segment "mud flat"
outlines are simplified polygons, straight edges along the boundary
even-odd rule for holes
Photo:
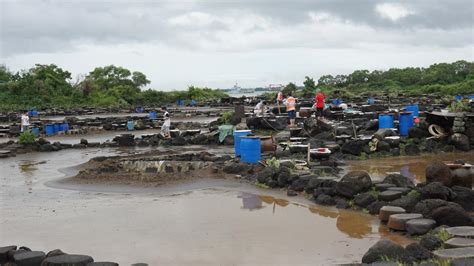
[[[40,250],[51,250],[60,247],[63,251],[91,255],[96,260],[112,260],[125,265],[140,262],[155,264],[202,264],[211,265],[234,264],[329,264],[358,262],[365,251],[381,237],[390,237],[405,245],[406,239],[398,234],[389,232],[372,216],[360,212],[317,206],[302,197],[289,198],[277,190],[263,190],[251,185],[234,181],[213,179],[168,187],[164,189],[153,187],[136,187],[134,191],[120,191],[119,185],[114,193],[96,192],[90,190],[58,189],[45,186],[45,182],[56,180],[75,173],[74,167],[83,163],[94,157],[117,154],[116,149],[89,149],[85,150],[66,150],[53,153],[30,153],[0,161],[3,172],[1,176],[0,207],[2,214],[0,232],[1,245],[17,244]]]

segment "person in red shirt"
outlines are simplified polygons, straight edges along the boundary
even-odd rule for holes
[[[325,95],[318,89],[315,97],[316,107],[316,116],[319,117],[323,117],[324,115],[325,99]]]

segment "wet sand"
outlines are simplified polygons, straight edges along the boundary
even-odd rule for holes
[[[373,179],[377,180],[381,180],[389,173],[398,172],[412,179],[417,183],[421,183],[425,181],[425,170],[427,165],[431,162],[436,160],[440,161],[451,162],[458,159],[465,160],[467,163],[474,164],[474,151],[468,152],[445,153],[433,154],[428,154],[417,156],[412,156],[390,157],[356,161],[348,161],[345,171],[362,170],[368,171]]]
[[[87,161],[92,157],[115,154],[116,149],[89,149],[85,150],[66,150],[54,153],[31,153],[0,161],[1,173],[0,210],[0,245],[16,244],[28,246],[33,249],[48,250],[59,248],[67,252],[91,254],[96,260],[113,260],[125,265],[142,261],[151,265],[224,265],[235,264],[260,265],[264,264],[277,265],[314,264],[319,265],[358,262],[369,247],[375,243],[381,236],[395,238],[404,243],[406,239],[396,234],[384,231],[377,218],[361,212],[345,211],[312,205],[310,201],[301,197],[289,198],[277,190],[263,190],[249,184],[227,181],[206,180],[165,188],[137,188],[133,191],[121,190],[117,187],[106,192],[100,192],[81,187],[65,189],[52,188],[44,184],[75,173],[74,167]]]

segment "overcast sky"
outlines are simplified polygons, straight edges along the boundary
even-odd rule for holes
[[[412,0],[408,1],[362,0],[177,0],[170,1],[98,0],[93,1],[65,0],[0,0],[1,46],[0,62],[15,71],[32,67],[35,63],[48,64],[53,63],[73,73],[73,77],[87,73],[95,67],[112,64],[143,72],[152,82],[150,87],[167,90],[174,89],[184,89],[189,85],[229,88],[236,83],[243,87],[265,86],[269,84],[294,82],[300,85],[306,75],[316,78],[325,74],[346,74],[358,69],[387,69],[391,67],[424,66],[440,62],[451,62],[462,59],[474,61],[474,0]]]

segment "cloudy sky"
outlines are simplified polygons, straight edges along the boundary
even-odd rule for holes
[[[151,87],[164,90],[183,89],[190,85],[227,88],[236,83],[243,87],[264,86],[269,84],[295,82],[300,85],[306,75],[316,78],[324,74],[345,74],[357,69],[387,69],[391,67],[424,66],[439,62],[451,62],[461,59],[474,61],[474,0],[411,0],[407,1],[363,0],[177,0],[170,1],[128,0],[56,0],[0,0],[0,18],[1,44],[0,62],[14,71],[31,67],[36,63],[46,64],[53,63],[72,72],[74,77],[91,71],[94,67],[114,64],[145,73],[152,82]]]

